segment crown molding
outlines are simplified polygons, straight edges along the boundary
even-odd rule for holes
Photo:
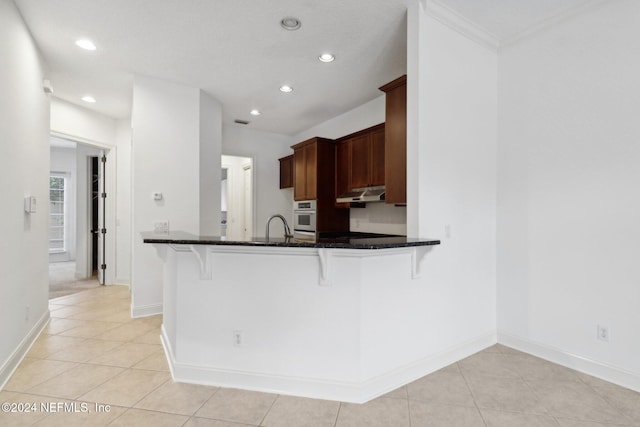
[[[606,0],[591,0],[569,8],[509,37],[500,38],[483,27],[470,20],[455,10],[443,3],[442,0],[419,0],[420,5],[426,14],[446,25],[455,31],[472,40],[492,50],[496,50],[509,47],[533,36],[538,33],[606,3]]]
[[[500,41],[497,36],[488,31],[441,2],[440,0],[419,0],[426,14],[446,25],[455,31],[472,40],[492,50],[497,50],[500,45]]]
[[[506,48],[511,46],[549,28],[554,26],[597,7],[605,3],[605,0],[591,0],[584,3],[571,7],[536,24],[512,36],[505,38],[500,41],[500,48]]]

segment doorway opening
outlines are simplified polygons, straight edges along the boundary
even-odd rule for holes
[[[49,299],[61,297],[88,289],[100,286],[104,275],[100,268],[102,264],[100,260],[104,252],[100,244],[105,238],[102,234],[104,219],[101,209],[104,205],[100,188],[105,183],[100,160],[106,153],[101,148],[51,135],[50,142],[51,169],[49,201],[50,205],[49,232]]]
[[[254,189],[253,158],[245,157],[222,155],[221,188],[221,235],[230,240],[239,239],[251,239],[254,234]]]

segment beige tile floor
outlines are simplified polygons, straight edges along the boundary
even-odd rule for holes
[[[129,317],[129,293],[126,287],[111,286],[92,289],[50,301],[51,321],[0,394],[0,402],[37,404],[37,410],[29,413],[0,413],[0,426],[151,426],[222,427],[257,426],[282,427],[326,426],[407,427],[431,426],[492,427],[589,427],[640,426],[640,394],[542,360],[500,345],[494,346],[363,405],[212,387],[175,383],[171,380],[159,339],[160,315],[136,320]],[[41,402],[59,411],[40,411]]]
[[[58,262],[49,264],[49,299],[57,298],[76,293],[80,291],[99,287],[100,284],[95,276],[87,279],[77,279],[75,275],[76,273],[76,264],[74,260],[69,262]]]

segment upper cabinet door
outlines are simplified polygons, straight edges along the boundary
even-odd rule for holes
[[[280,168],[280,172],[279,187],[281,189],[294,187],[294,181],[293,168],[294,156],[290,155],[279,159]]]
[[[315,200],[317,197],[317,176],[318,172],[317,165],[317,144],[312,144],[304,147],[305,165],[306,172],[305,193],[304,200]]]
[[[350,164],[349,183],[350,189],[360,188],[369,186],[370,180],[370,162],[371,156],[369,135],[365,134],[348,140]]]
[[[294,151],[294,200],[306,200],[306,170],[305,153],[304,149],[298,149]]]
[[[350,190],[349,175],[349,144],[345,141],[337,144],[335,149],[336,153],[335,158],[336,165],[335,170],[335,197],[338,197]],[[343,208],[350,208],[350,203],[336,203],[336,207]]]
[[[351,190],[357,188],[385,185],[385,137],[384,124],[380,124],[356,133],[346,137],[343,143],[348,146],[348,156],[349,160],[348,175],[348,189]]]
[[[371,154],[370,169],[370,186],[380,186],[385,185],[385,132],[383,128],[370,133],[370,150]]]

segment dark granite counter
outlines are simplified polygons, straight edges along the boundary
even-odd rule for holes
[[[371,234],[350,233],[346,235],[337,235],[321,237],[315,241],[304,240],[292,238],[271,237],[267,239],[259,237],[243,240],[229,240],[224,237],[216,236],[200,236],[175,230],[168,235],[160,235],[149,232],[141,232],[144,243],[159,244],[214,245],[247,246],[283,247],[320,248],[353,249],[370,249],[368,250],[423,246],[440,245],[440,240],[408,238],[403,236],[380,235],[381,237]]]

